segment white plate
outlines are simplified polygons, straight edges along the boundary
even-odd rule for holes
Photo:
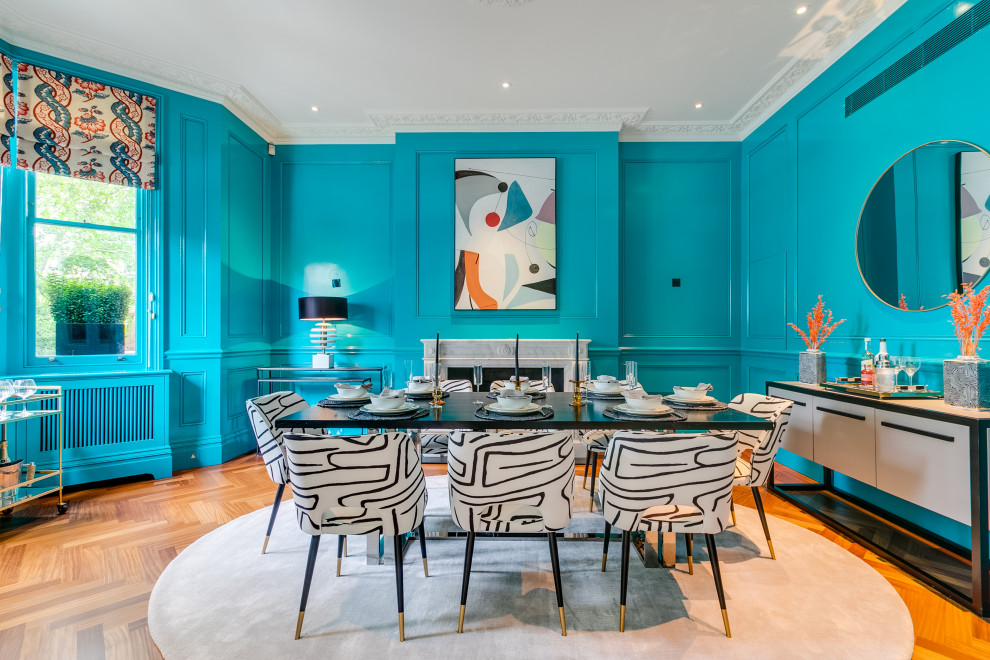
[[[355,397],[345,397],[338,394],[332,394],[327,397],[328,398],[335,401],[346,402],[348,401],[353,402],[366,401],[370,399],[370,395],[366,392],[363,396]]]
[[[654,410],[642,410],[633,408],[625,404],[619,404],[613,407],[617,411],[626,414],[638,416],[654,416],[665,415],[671,412],[670,408],[666,406],[662,406]]]
[[[485,408],[491,412],[499,414],[512,415],[525,415],[540,411],[543,407],[538,404],[530,403],[525,407],[520,409],[510,409],[504,408],[497,402],[486,405]]]
[[[691,399],[679,397],[673,394],[663,397],[666,399],[680,403],[704,405],[708,405],[718,402],[715,398],[707,395],[701,399]]]
[[[419,408],[417,405],[405,401],[399,408],[389,409],[382,409],[374,408],[370,405],[365,405],[360,408],[361,411],[377,415],[397,415],[410,412]]]

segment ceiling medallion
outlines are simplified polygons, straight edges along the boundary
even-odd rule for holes
[[[523,5],[533,1],[531,0],[472,0],[475,4],[479,4],[487,6],[514,7]]]

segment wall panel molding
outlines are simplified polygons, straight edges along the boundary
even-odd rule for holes
[[[201,119],[179,115],[179,140],[181,147],[180,205],[179,209],[181,230],[179,253],[180,294],[179,309],[179,330],[181,338],[207,338],[208,279],[206,274],[208,241],[207,236],[208,199],[207,172],[207,123]]]

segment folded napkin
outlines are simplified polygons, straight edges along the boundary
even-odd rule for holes
[[[648,400],[654,400],[663,399],[663,396],[659,394],[655,394],[651,395],[646,393],[645,390],[639,389],[634,390],[627,390],[622,393],[625,398]]]
[[[384,388],[378,396],[380,398],[399,398],[405,396],[405,389],[398,389]]]
[[[696,387],[683,386],[679,386],[681,390],[690,391],[709,391],[713,390],[713,385],[706,383],[699,383]]]
[[[600,382],[609,383],[616,382],[617,379],[615,377],[607,375],[599,375],[596,380]]]
[[[428,383],[433,380],[425,376],[413,376],[410,380],[417,383]]]

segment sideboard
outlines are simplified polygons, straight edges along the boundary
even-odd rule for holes
[[[794,401],[790,421],[781,447],[821,467],[821,480],[786,484],[775,481],[767,485],[777,494],[808,511],[829,526],[861,543],[953,600],[983,616],[990,616],[990,488],[988,484],[988,437],[990,413],[950,407],[938,399],[879,399],[827,390],[819,386],[793,382],[767,382],[766,393]],[[836,487],[837,473],[971,528],[971,549],[963,547],[906,518],[900,517],[874,502]]]

